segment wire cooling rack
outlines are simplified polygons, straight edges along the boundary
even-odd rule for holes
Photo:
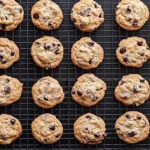
[[[138,108],[126,106],[115,100],[113,93],[116,86],[121,77],[124,75],[132,73],[139,73],[150,82],[150,62],[147,63],[140,69],[131,68],[122,66],[117,60],[115,56],[115,51],[121,39],[132,36],[140,36],[146,39],[150,45],[150,20],[141,30],[134,32],[129,32],[122,29],[115,23],[115,9],[119,0],[97,0],[103,7],[105,14],[105,22],[97,31],[90,33],[83,33],[76,29],[70,19],[70,12],[73,5],[78,0],[55,0],[56,3],[59,4],[63,11],[64,15],[64,19],[63,23],[59,29],[54,31],[41,31],[32,25],[30,13],[32,5],[37,1],[35,0],[17,0],[23,7],[25,11],[25,18],[22,24],[15,30],[11,32],[6,32],[0,31],[0,37],[6,37],[16,42],[20,49],[20,60],[7,70],[0,70],[0,74],[6,74],[17,78],[24,83],[24,90],[20,101],[8,106],[0,108],[0,113],[7,113],[16,117],[21,121],[23,128],[23,133],[20,138],[10,145],[6,146],[0,146],[0,150],[59,150],[57,149],[64,150],[115,150],[149,150],[150,138],[138,144],[132,145],[128,145],[121,141],[115,133],[114,128],[115,120],[122,114],[129,110],[137,110],[145,114],[150,119],[150,100]],[[106,81],[108,88],[104,99],[100,103],[93,107],[88,108],[81,106],[73,101],[71,98],[71,89],[77,78],[84,73],[88,73],[92,73]],[[44,35],[49,35],[58,38],[63,44],[65,53],[63,61],[58,68],[47,71],[36,66],[30,55],[30,49],[33,42],[38,38],[42,37]],[[73,65],[70,59],[70,53],[72,44],[84,36],[89,36],[103,46],[105,53],[105,58],[103,63],[96,69],[89,71],[84,71]],[[73,137],[73,123],[77,118],[87,112],[93,113],[101,117],[105,120],[107,127],[107,133],[108,135],[101,145],[96,145],[92,146],[88,145],[82,145]],[[31,87],[39,78],[49,75],[57,79],[62,86],[65,92],[65,99],[61,104],[51,109],[45,110],[36,106],[33,102],[31,94]],[[33,119],[39,115],[48,112],[54,114],[62,123],[64,127],[64,133],[60,141],[52,145],[42,145],[35,140],[32,135],[30,126]],[[145,4],[146,4],[150,7],[150,0],[143,0]]]

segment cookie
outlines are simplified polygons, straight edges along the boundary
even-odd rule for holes
[[[135,111],[128,111],[120,117],[118,118],[115,124],[115,130],[121,140],[122,140],[129,144],[134,144],[140,142],[144,140],[148,137],[149,133],[149,122],[145,115],[142,114],[142,113]]]
[[[81,0],[75,4],[74,5],[71,12],[71,19],[75,25],[78,29],[84,32],[91,32],[98,28],[104,21],[104,13],[102,9],[101,5],[99,5],[96,1],[92,0]]]
[[[147,44],[145,39],[137,37],[129,37],[131,38],[123,39],[119,44],[119,46],[117,50],[116,51],[116,55],[120,63],[126,66],[134,67],[138,68],[144,66],[142,65],[150,59],[150,50]]]
[[[57,80],[51,77],[47,76],[48,77],[44,77],[39,80],[33,85],[32,90],[32,96],[35,103],[36,104],[40,107],[47,109],[45,108],[51,108],[62,102],[64,99],[64,93],[62,88]]]
[[[62,11],[58,5],[54,2],[50,0],[39,0],[41,1],[37,1],[32,8],[31,12],[31,16],[33,24],[37,27],[43,30],[50,30],[59,28],[59,27],[61,24],[63,19],[63,15]]]
[[[117,6],[116,11],[116,20],[119,25],[124,29],[131,31],[137,30],[141,28],[146,23],[149,18],[149,11],[147,6],[140,0],[121,0]]]
[[[44,36],[44,37],[37,39],[33,44],[31,50],[31,54],[35,63],[40,67],[44,68],[48,70],[49,69],[55,68],[59,65],[63,58],[64,53],[64,49],[61,43],[60,42],[60,41],[53,37],[48,36]]]
[[[104,57],[104,53],[103,49],[99,44],[94,41],[89,37],[84,37],[82,38],[73,45],[71,52],[71,58],[74,64],[81,68],[86,70],[91,69],[98,67],[99,64],[103,61]]]
[[[104,132],[106,131],[105,122],[99,117],[93,114],[89,113],[85,114],[81,116],[75,121],[74,126],[74,135],[79,142],[83,144],[88,144],[92,145],[96,144],[100,144],[104,138],[107,134]]]
[[[23,7],[14,0],[0,0],[0,30],[9,31],[11,31],[17,28],[18,25],[23,21],[24,17],[24,12]]]
[[[0,38],[0,69],[6,69],[13,65],[13,63],[18,61],[19,59],[19,49],[17,45],[12,41],[6,38]]]
[[[1,114],[0,117],[0,144],[5,145],[10,144],[18,138],[19,138],[22,133],[22,126],[19,120],[16,118],[10,115],[6,114]]]
[[[106,83],[97,77],[93,74],[84,74],[82,75],[78,78],[76,82],[72,88],[72,99],[81,105],[89,107],[95,105],[103,99],[105,94],[106,88],[107,90]]]
[[[47,113],[45,114],[43,114],[39,116],[33,121],[31,125],[32,133],[35,138],[35,139],[44,144],[52,144],[57,142],[61,137],[63,133],[63,127],[61,123],[54,115]]]
[[[10,104],[14,103],[14,102],[19,100],[22,94],[23,88],[23,84],[17,79],[9,76],[3,75],[1,76],[0,77],[0,106],[6,106]]]
[[[128,105],[133,105],[138,106],[144,103],[149,98],[150,94],[150,89],[148,81],[146,80],[141,76],[137,74],[131,74],[122,77],[121,81],[119,81],[118,85],[115,89],[114,96],[115,94],[116,99],[123,103],[123,104]]]

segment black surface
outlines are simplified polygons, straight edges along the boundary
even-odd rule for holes
[[[141,69],[136,69],[122,66],[117,60],[115,56],[115,51],[121,39],[131,36],[140,36],[145,38],[150,45],[150,20],[141,30],[134,32],[129,32],[122,29],[115,23],[115,8],[119,0],[97,0],[103,7],[105,14],[105,23],[96,31],[92,33],[83,33],[76,29],[70,20],[70,12],[73,5],[78,0],[56,0],[55,2],[59,4],[63,11],[64,15],[64,20],[62,25],[59,30],[51,31],[42,31],[34,27],[31,21],[30,13],[32,5],[35,3],[35,0],[16,0],[24,7],[25,13],[25,18],[23,22],[15,31],[7,32],[0,31],[0,37],[7,37],[10,39],[15,41],[20,48],[21,53],[20,57],[20,61],[7,70],[0,70],[0,75],[4,74],[16,77],[24,83],[24,89],[22,97],[19,101],[9,106],[0,108],[0,113],[7,113],[13,115],[19,119],[23,126],[23,133],[21,137],[12,144],[8,146],[0,146],[0,150],[12,150],[10,149],[19,150],[47,150],[51,149],[55,150],[59,149],[64,150],[68,149],[75,150],[85,150],[89,149],[94,150],[104,150],[102,149],[111,150],[133,150],[131,149],[140,150],[144,150],[149,149],[150,138],[136,145],[128,145],[120,140],[113,130],[115,121],[119,116],[129,110],[137,110],[145,114],[150,119],[150,108],[149,110],[150,100],[138,108],[132,107],[128,107],[115,100],[113,93],[115,87],[122,76],[131,73],[139,73],[149,81],[150,81],[150,62],[146,63]],[[70,90],[77,78],[85,72],[95,73],[94,74],[106,81],[108,88],[104,99],[100,103],[93,107],[88,108],[80,106],[71,99]],[[61,64],[58,68],[48,71],[40,68],[35,65],[30,55],[30,48],[35,39],[39,38],[44,35],[50,35],[59,39],[64,46],[65,52],[64,58]],[[84,71],[74,66],[70,59],[70,53],[72,45],[75,41],[84,36],[90,36],[104,48],[105,53],[105,57],[104,61],[97,69],[89,71]],[[107,127],[107,133],[108,135],[102,144],[94,146],[82,145],[77,142],[73,135],[73,123],[77,118],[87,112],[91,112],[101,117],[105,120]],[[63,87],[65,94],[65,101],[52,109],[45,110],[36,106],[33,102],[31,95],[31,87],[39,78],[49,75],[57,79]],[[42,145],[35,140],[32,135],[30,125],[34,118],[39,115],[47,112],[56,115],[61,121],[64,127],[64,133],[62,139],[57,143],[53,145]],[[150,0],[143,0],[146,4],[150,7]]]

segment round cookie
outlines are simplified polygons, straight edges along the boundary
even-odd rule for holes
[[[142,114],[142,113],[135,111],[130,111],[128,112],[127,112],[117,119],[116,123],[115,124],[115,130],[121,140],[122,140],[129,144],[134,144],[140,142],[144,140],[148,137],[149,133],[149,122],[145,115]]]
[[[144,79],[144,78],[137,74],[132,74],[124,76],[123,76],[121,80],[122,81],[119,81],[118,85],[115,89],[114,96],[115,94],[116,99],[120,101],[126,105],[133,105],[138,106],[142,104],[147,100],[148,100],[149,96],[150,96],[149,85],[148,81]]]
[[[93,74],[84,74],[82,75],[78,78],[76,82],[72,88],[72,99],[78,103],[84,106],[90,107],[91,106],[95,105],[104,98],[105,92],[107,88],[106,85],[106,83],[97,77]]]
[[[35,63],[40,67],[44,68],[48,70],[49,69],[55,68],[59,65],[63,58],[64,53],[64,49],[62,43],[61,45],[60,41],[53,37],[48,36],[44,36],[44,37],[37,39],[33,44],[31,50],[31,54]]]
[[[121,0],[117,6],[116,13],[116,20],[119,25],[123,28],[127,30],[132,31],[140,29],[147,21],[149,18],[149,11],[147,6],[140,0]]]
[[[0,38],[0,69],[6,69],[10,67],[12,64],[13,66],[13,63],[18,61],[19,59],[19,49],[17,45],[12,41],[6,38]]]
[[[138,68],[144,66],[142,65],[150,59],[150,50],[147,44],[145,39],[137,37],[129,37],[131,38],[123,39],[119,44],[119,46],[117,50],[116,51],[116,55],[120,63],[126,66],[134,67]]]
[[[31,13],[32,21],[34,25],[41,29],[46,30],[50,30],[59,28],[59,27],[61,24],[63,19],[63,15],[62,11],[58,5],[54,2],[50,0],[39,0],[41,1],[37,1],[32,8]]]
[[[9,76],[4,75],[0,76],[0,106],[6,106],[10,104],[14,103],[14,102],[19,100],[22,94],[23,89],[23,85],[18,79],[10,77],[10,76]]]
[[[101,5],[99,5],[96,1],[92,0],[81,0],[75,4],[74,5],[71,12],[71,19],[75,25],[78,29],[84,32],[91,32],[98,28],[104,21],[104,13],[102,9]]]
[[[62,102],[64,99],[64,93],[62,88],[57,80],[51,77],[47,76],[48,77],[44,77],[39,80],[33,85],[32,90],[32,96],[35,103],[36,104],[40,107],[44,108],[46,109],[51,108]]]
[[[16,118],[10,115],[6,114],[1,114],[0,117],[0,144],[5,145],[10,144],[15,140],[20,137],[20,136],[22,133],[22,126],[19,120]]]
[[[81,68],[86,70],[91,69],[98,67],[99,64],[103,61],[104,57],[104,53],[103,49],[99,44],[95,42],[89,37],[84,37],[82,38],[73,45],[71,52],[71,58],[74,64]]]
[[[32,133],[35,138],[35,139],[44,144],[52,144],[57,142],[61,137],[63,133],[63,127],[61,123],[54,115],[47,113],[45,114],[43,114],[39,116],[33,121],[31,125]]]
[[[85,114],[81,116],[75,121],[74,126],[74,135],[79,142],[83,144],[88,144],[92,145],[96,144],[100,144],[104,138],[107,134],[104,132],[106,131],[105,122],[99,117],[93,114],[89,113]]]
[[[23,21],[24,17],[24,11],[22,6],[18,4],[15,0],[0,0],[0,30],[8,31],[12,31],[13,30]]]

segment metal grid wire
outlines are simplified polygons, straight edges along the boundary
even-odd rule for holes
[[[32,24],[30,15],[31,7],[37,0],[17,0],[23,7],[25,11],[25,18],[22,24],[15,30],[11,32],[6,32],[0,31],[0,37],[6,37],[16,42],[20,49],[21,53],[19,62],[14,64],[12,67],[6,70],[0,70],[0,75],[4,74],[16,77],[24,83],[24,90],[20,101],[8,106],[0,108],[0,113],[6,113],[11,114],[18,118],[21,122],[23,127],[23,133],[20,138],[10,145],[6,146],[0,146],[0,150],[47,150],[51,149],[55,150],[59,149],[64,150],[68,149],[73,150],[85,150],[89,149],[94,150],[133,150],[131,149],[140,150],[144,150],[149,149],[150,138],[136,145],[128,145],[120,140],[113,130],[115,121],[119,116],[129,110],[137,110],[143,113],[150,119],[150,102],[147,102],[138,108],[126,106],[115,100],[113,93],[118,82],[122,76],[131,73],[138,73],[150,81],[150,62],[147,63],[140,69],[131,68],[122,66],[117,60],[115,56],[115,51],[120,40],[127,37],[135,35],[136,36],[140,36],[146,39],[150,43],[150,21],[140,30],[135,32],[129,32],[122,29],[115,23],[115,9],[119,0],[97,0],[103,7],[105,14],[105,22],[99,29],[92,33],[83,33],[76,29],[70,19],[70,12],[73,5],[78,0],[55,0],[56,3],[59,4],[63,11],[64,15],[64,19],[63,23],[59,29],[54,31],[42,31],[38,29]],[[74,102],[71,98],[71,88],[79,76],[86,72],[92,73],[106,81],[108,88],[104,99],[94,107],[86,108]],[[36,66],[30,55],[30,48],[35,39],[39,38],[44,35],[49,35],[58,38],[63,44],[65,53],[64,58],[60,66],[55,69],[47,71]],[[73,65],[70,59],[70,53],[72,44],[84,36],[90,36],[104,48],[105,54],[104,62],[96,69],[88,71],[84,71]],[[82,145],[73,137],[73,123],[77,118],[87,112],[93,113],[101,117],[105,120],[107,127],[107,133],[108,135],[101,145],[96,145],[92,146],[88,145]],[[33,102],[31,94],[31,87],[39,78],[49,75],[57,79],[62,86],[65,92],[65,100],[59,105],[51,109],[45,110],[36,106]],[[35,140],[32,135],[30,126],[33,119],[39,115],[48,112],[54,114],[62,123],[64,127],[64,133],[60,141],[52,145],[42,145]],[[146,4],[150,7],[150,0],[143,0]]]

